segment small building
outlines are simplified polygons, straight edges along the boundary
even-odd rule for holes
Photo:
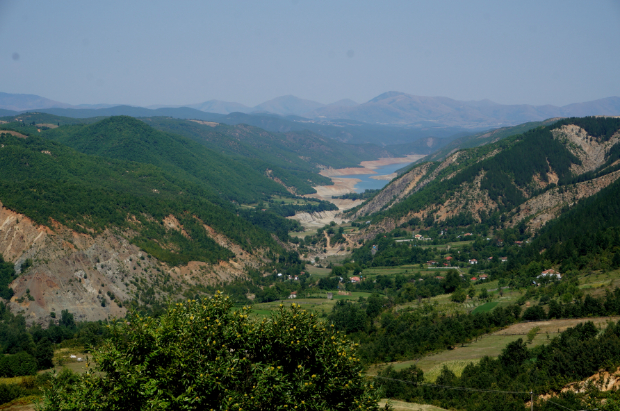
[[[353,276],[349,278],[352,283],[359,283],[361,281],[360,278],[361,277]]]
[[[479,280],[475,277],[472,277],[471,280],[472,281],[476,281]]]
[[[420,240],[424,237],[420,234],[415,234],[414,237],[415,239]]]
[[[297,298],[297,293],[296,291],[292,291],[288,297],[288,299],[293,299]]]
[[[468,261],[470,262],[468,263],[473,265],[478,263],[479,262],[475,259],[471,259]]]
[[[445,260],[450,261],[454,258],[450,256],[446,256],[445,259]]]
[[[443,280],[445,278],[442,276],[436,276],[435,278],[439,280]]]
[[[562,277],[560,273],[552,269],[550,269],[542,272],[537,278],[542,278],[549,277],[559,279],[563,278]]]
[[[327,293],[327,298],[328,300],[332,300],[333,298],[333,294],[334,293],[331,292]]]
[[[491,257],[488,258],[488,261],[492,261],[493,259],[492,255]]]
[[[508,258],[506,257],[500,257],[500,261],[503,263],[507,262]]]
[[[516,245],[520,247],[523,245],[523,241],[515,241],[515,245]]]
[[[436,261],[430,260],[432,261],[427,261],[427,265],[436,265],[437,263]]]
[[[480,281],[481,280],[485,280],[489,278],[490,277],[486,274],[483,274],[479,276]]]
[[[471,236],[474,234],[470,233],[465,233],[464,236]]]

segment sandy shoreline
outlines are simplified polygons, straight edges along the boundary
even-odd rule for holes
[[[321,170],[320,174],[326,177],[336,177],[358,175],[376,174],[375,169],[385,166],[395,164],[408,164],[416,161],[424,157],[424,155],[409,155],[405,157],[385,158],[381,158],[377,160],[367,161],[360,162],[360,167],[353,167],[338,169],[329,168]],[[386,180],[381,175],[376,177],[370,177],[379,180]]]
[[[347,176],[377,174],[376,169],[387,165],[398,164],[408,164],[416,161],[424,157],[424,155],[414,155],[404,157],[388,158],[381,158],[376,160],[360,162],[360,167],[354,167],[339,169],[328,168],[321,171],[320,174],[331,179],[335,185],[327,186],[315,186],[316,194],[306,196],[332,202],[342,210],[346,210],[360,204],[362,200],[351,200],[333,199],[332,197],[355,192],[355,185],[363,180],[356,178],[341,178]],[[391,180],[397,176],[397,173],[392,173],[388,175],[383,175],[371,176],[370,178],[377,180]]]

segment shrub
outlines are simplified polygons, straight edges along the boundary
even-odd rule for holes
[[[45,393],[44,410],[86,409],[187,410],[195,409],[266,410],[342,410],[346,409],[377,410],[378,395],[362,377],[362,366],[354,347],[344,336],[295,304],[289,309],[282,308],[269,319],[250,319],[248,307],[233,311],[230,299],[218,293],[213,298],[173,305],[159,318],[133,316],[126,322],[116,322],[111,326],[110,337],[94,354],[95,370],[81,377],[79,381],[69,385],[56,380]]]

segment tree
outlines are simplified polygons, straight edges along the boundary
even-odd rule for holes
[[[377,410],[378,394],[362,376],[363,367],[356,355],[355,346],[341,334],[295,304],[289,309],[282,308],[269,319],[248,318],[249,308],[233,310],[231,300],[218,292],[213,298],[173,305],[159,318],[143,318],[137,315],[111,325],[110,336],[94,354],[95,369],[81,377],[78,383],[63,385],[55,380],[45,394],[44,410],[88,409],[177,410],[296,410],[346,410],[350,409]]]
[[[467,295],[463,289],[458,289],[458,290],[454,292],[451,296],[451,301],[459,303],[462,303],[466,301]]]
[[[489,297],[489,296],[488,292],[486,288],[482,288],[480,291],[479,295],[479,299],[484,300],[488,299]]]
[[[461,281],[459,275],[456,270],[451,270],[447,273],[446,278],[444,284],[444,288],[446,292],[446,293],[450,293],[454,292],[457,288],[459,288]]]
[[[473,299],[476,295],[476,290],[472,287],[470,287],[468,291],[468,293],[467,295],[471,298],[469,299]]]

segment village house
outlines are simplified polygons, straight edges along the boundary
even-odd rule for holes
[[[430,260],[432,261],[427,261],[428,266],[429,265],[433,265],[437,264],[437,262],[435,261]]]
[[[542,272],[537,278],[543,278],[548,277],[560,279],[562,278],[561,274],[556,271],[552,269],[550,269]]]
[[[297,298],[297,291],[292,291],[288,297],[289,299],[293,299]]]
[[[506,257],[500,257],[501,262],[503,263],[507,262],[508,258]]]
[[[352,283],[359,283],[361,281],[360,278],[361,277],[354,276],[349,278]]]
[[[469,262],[469,264],[476,264],[479,262],[475,259],[470,259]]]
[[[483,274],[479,276],[480,281],[481,280],[485,280],[488,279],[489,276],[487,274]]]
[[[472,281],[477,281],[477,278],[476,277],[472,277],[471,280]]]

